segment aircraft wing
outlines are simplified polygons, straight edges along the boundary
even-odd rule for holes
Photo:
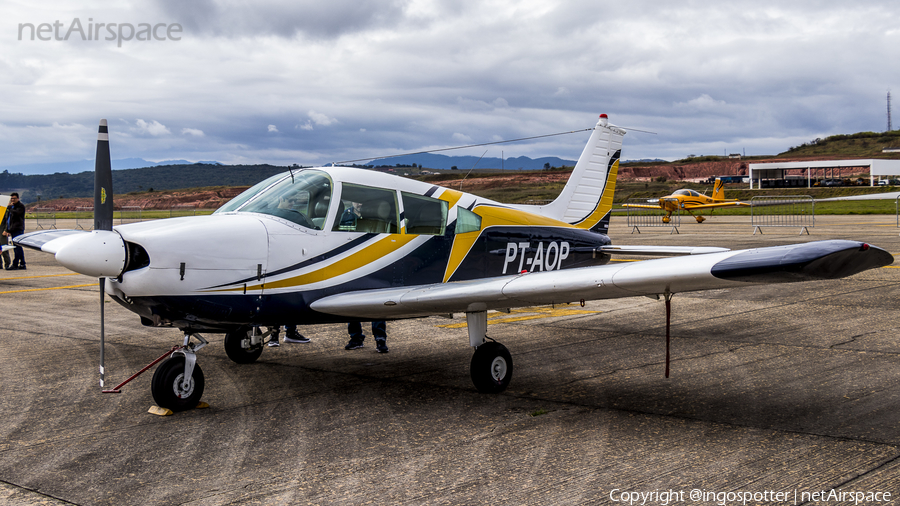
[[[694,255],[562,270],[420,286],[359,291],[329,296],[313,302],[311,308],[322,313],[368,319],[394,319],[549,304],[559,304],[582,300],[594,300],[724,288],[761,284],[841,278],[869,269],[891,264],[894,257],[884,250],[855,241],[831,240],[792,245]]]
[[[623,207],[635,208],[654,209],[659,210],[660,208],[661,207],[657,204],[653,205],[647,204],[622,204]]]
[[[669,246],[638,246],[608,245],[599,247],[601,252],[610,254],[621,255],[667,256],[684,255],[695,255],[731,251],[727,248],[715,247],[691,247]]]
[[[44,249],[44,246],[56,239],[77,234],[89,233],[84,230],[76,230],[66,229],[58,230],[52,229],[50,230],[42,230],[24,234],[14,239],[15,244],[37,250],[45,251],[51,253],[56,253],[56,248]]]
[[[749,203],[737,201],[738,202],[722,202],[707,204],[690,204],[685,206],[685,208],[693,210],[698,209],[705,209],[723,207],[750,207],[751,204]]]

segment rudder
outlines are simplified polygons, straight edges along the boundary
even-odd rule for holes
[[[602,114],[569,179],[559,196],[549,204],[532,208],[535,212],[573,225],[580,228],[606,233],[608,229],[614,194],[619,161],[625,131],[610,125],[606,114]]]

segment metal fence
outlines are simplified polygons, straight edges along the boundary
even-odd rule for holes
[[[142,221],[142,209],[138,206],[123,206],[120,210],[114,212],[114,222],[117,214],[118,216],[119,224],[132,223]]]
[[[900,196],[898,196],[895,202],[896,217],[897,223],[897,227],[900,227]]]
[[[35,221],[37,228],[43,230],[56,229],[56,211],[52,208],[35,208],[31,214],[31,216]]]
[[[188,206],[177,205],[170,208],[169,215],[171,217],[175,217],[192,216],[196,215],[196,207]]]
[[[762,227],[799,227],[801,236],[804,232],[809,235],[808,227],[815,227],[815,202],[811,196],[772,196],[760,197],[751,197],[751,224],[754,228],[753,234],[762,233]]]
[[[91,230],[93,229],[94,219],[93,207],[77,207],[74,213],[75,221],[75,229]]]
[[[667,211],[661,208],[639,207],[632,207],[626,206],[626,220],[627,226],[632,227],[632,234],[636,232],[640,233],[640,227],[668,227],[672,228],[671,233],[679,233],[678,228],[681,223],[681,215],[680,211],[673,212],[667,219]],[[646,206],[649,205],[646,199],[628,199],[625,204]]]

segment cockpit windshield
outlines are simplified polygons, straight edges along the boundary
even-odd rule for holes
[[[676,191],[672,194],[677,195],[692,196],[696,197],[700,195],[699,193],[693,190],[685,189],[681,189]]]
[[[259,184],[258,194],[244,198],[245,204],[236,206],[227,206],[229,211],[252,212],[266,214],[282,218],[311,229],[322,230],[327,216],[331,200],[333,185],[329,176],[325,172],[314,170],[301,170],[273,185],[271,181],[265,185]]]

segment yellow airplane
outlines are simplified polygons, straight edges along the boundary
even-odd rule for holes
[[[695,215],[692,211],[700,209],[712,209],[720,207],[735,207],[750,206],[750,204],[736,199],[724,199],[724,183],[720,178],[716,178],[712,198],[690,189],[680,189],[669,195],[655,200],[649,200],[647,204],[624,204],[623,207],[654,209],[663,209],[668,213],[661,219],[665,223],[669,223],[672,213],[681,210],[687,211],[699,224],[706,220],[702,215]]]

